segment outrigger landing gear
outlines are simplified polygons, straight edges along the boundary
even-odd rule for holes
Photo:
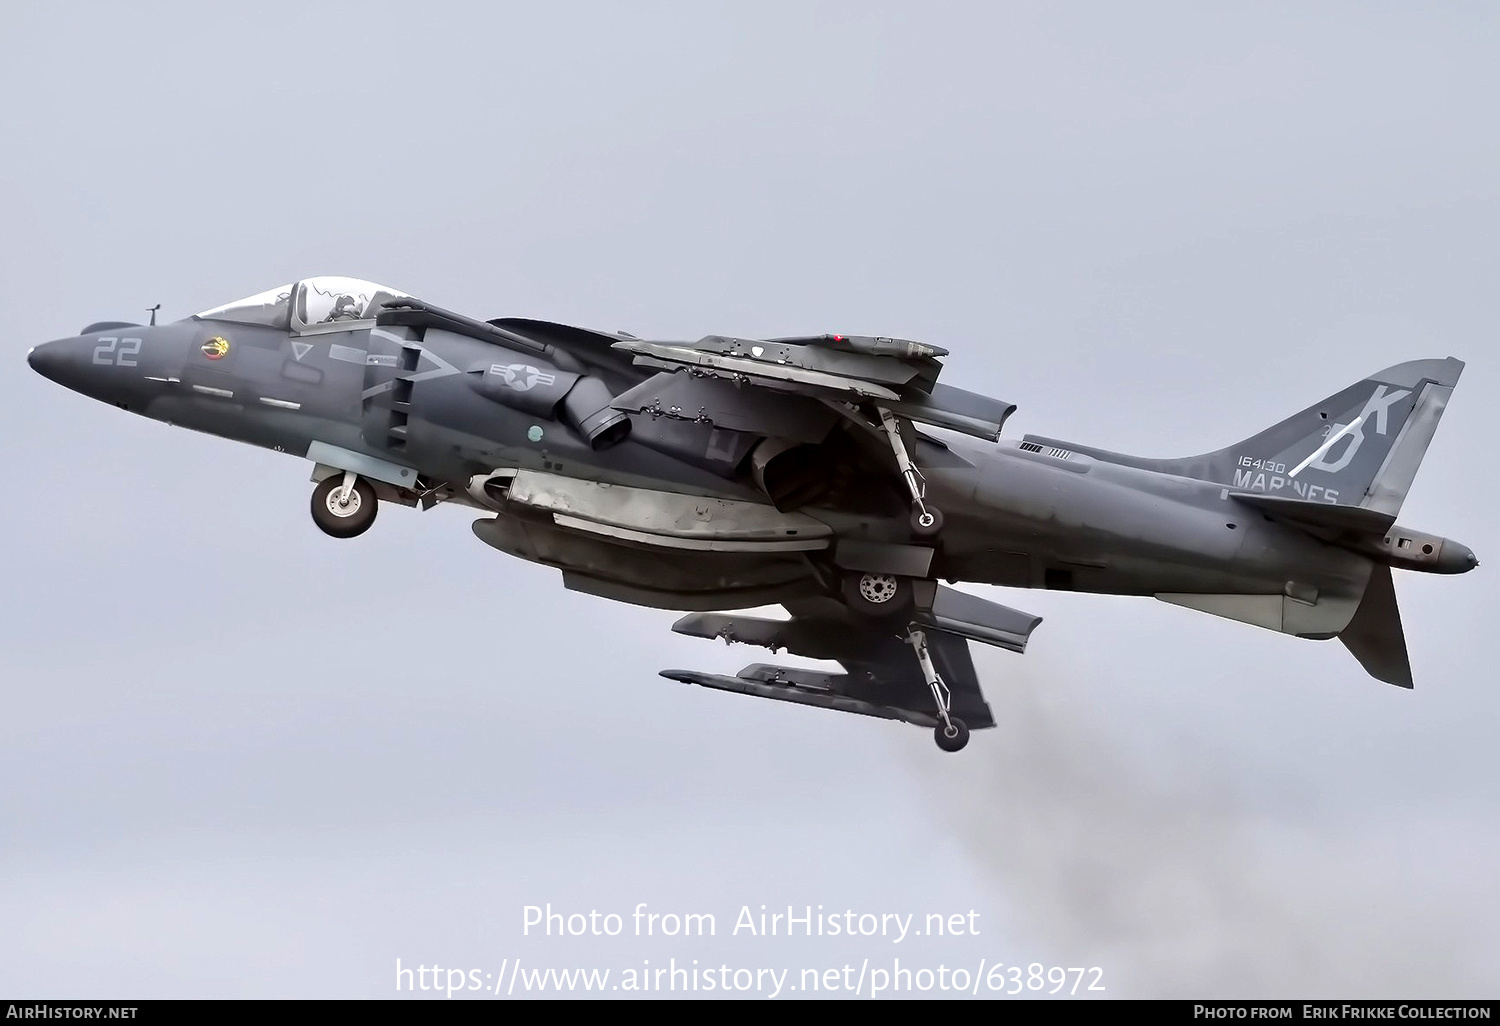
[[[926,633],[914,625],[910,625],[907,641],[913,648],[925,679],[932,693],[938,712],[938,722],[934,731],[935,742],[945,752],[957,752],[966,746],[971,732],[961,719],[951,716],[951,692],[936,671],[928,649]]]
[[[941,533],[944,523],[943,513],[938,509],[925,503],[926,487],[925,478],[911,460],[900,432],[900,423],[897,416],[883,406],[879,410],[882,424],[892,448],[896,461],[912,497],[912,509],[910,523],[914,536],[921,538],[932,538]]]
[[[379,505],[375,490],[367,481],[346,470],[342,475],[335,474],[321,481],[314,490],[311,502],[312,517],[319,528],[331,536],[341,538],[354,537],[366,531],[374,522]]]

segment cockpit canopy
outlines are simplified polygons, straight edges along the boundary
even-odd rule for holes
[[[389,300],[408,297],[403,293],[379,284],[347,277],[323,276],[305,279],[293,285],[282,286],[196,314],[197,318],[271,327],[300,334],[340,331],[372,324],[379,307]]]
[[[259,325],[289,330],[290,298],[295,286],[287,285],[276,288],[227,304],[200,312],[194,316],[200,319],[226,321],[236,323]]]

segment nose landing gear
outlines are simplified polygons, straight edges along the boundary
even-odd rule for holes
[[[311,512],[313,520],[321,530],[332,537],[349,538],[364,533],[374,523],[379,505],[374,489],[368,482],[351,472],[325,478],[316,486],[311,499]]]

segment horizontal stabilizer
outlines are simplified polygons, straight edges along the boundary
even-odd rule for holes
[[[1364,507],[1305,500],[1251,492],[1231,492],[1230,497],[1244,504],[1254,507],[1273,519],[1282,521],[1326,535],[1383,535],[1395,522],[1395,515]]]
[[[1376,565],[1372,573],[1362,600],[1347,628],[1339,634],[1339,639],[1350,651],[1370,675],[1381,681],[1409,689],[1413,687],[1411,668],[1390,568],[1383,565]]]

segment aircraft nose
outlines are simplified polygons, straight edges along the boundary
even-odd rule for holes
[[[111,373],[118,370],[118,365],[106,361],[113,355],[107,350],[101,351],[101,338],[81,336],[50,341],[34,347],[28,354],[28,364],[36,371],[48,379],[69,389],[97,399],[113,402],[117,401],[115,394],[128,380]]]
[[[70,361],[67,344],[69,340],[45,343],[30,349],[27,355],[27,362],[31,368],[51,380],[64,383],[61,379],[66,372],[66,368]]]

